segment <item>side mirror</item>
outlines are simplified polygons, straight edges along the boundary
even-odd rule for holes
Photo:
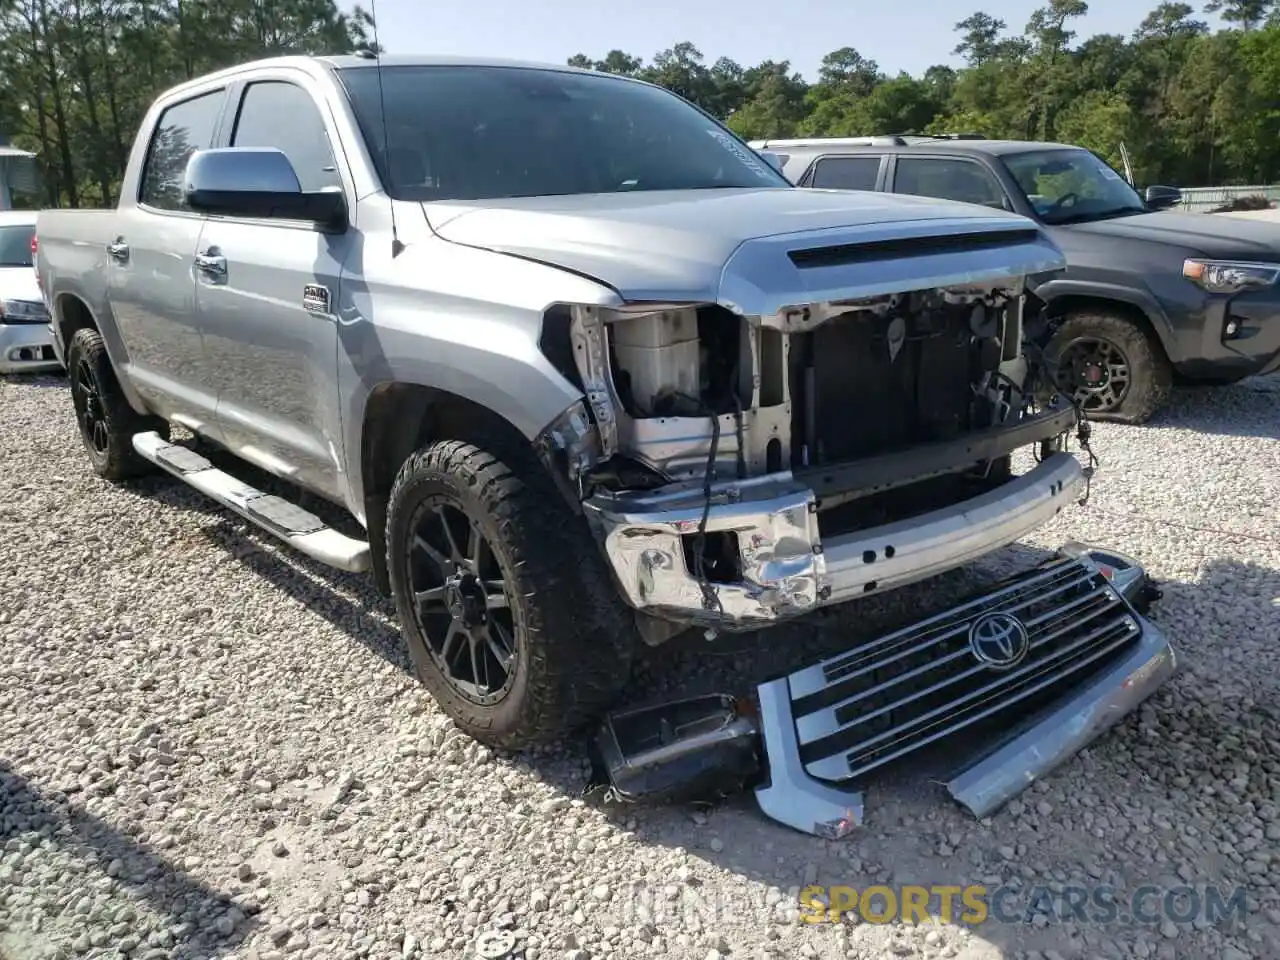
[[[1177,188],[1167,186],[1153,185],[1147,188],[1145,192],[1145,199],[1147,206],[1154,210],[1166,209],[1180,203],[1182,199],[1181,191]]]
[[[185,177],[185,197],[192,210],[207,214],[260,219],[284,219],[308,221],[336,228],[345,227],[347,211],[342,191],[333,189],[304,193],[292,164],[283,152],[274,148],[247,148],[221,148],[197,151],[188,160]]]
[[[758,150],[758,155],[780,174],[785,175],[784,168],[786,157],[778,154],[763,150]]]

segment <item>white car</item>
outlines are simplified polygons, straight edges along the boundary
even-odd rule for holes
[[[37,211],[1,211],[0,216],[0,374],[54,371],[63,368],[54,352],[50,318],[33,267],[33,248]]]

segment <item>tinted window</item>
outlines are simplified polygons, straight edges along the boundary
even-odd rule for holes
[[[704,113],[664,89],[614,77],[518,67],[442,66],[384,66],[385,129],[376,68],[353,67],[340,71],[367,144],[389,193],[398,199],[440,200],[742,187],[790,188],[790,184],[753,150]]]
[[[239,112],[232,140],[232,146],[253,147],[274,147],[284,152],[292,164],[304,191],[314,191],[341,184],[327,132],[319,109],[309,93],[294,84],[273,81],[250,84],[246,89]]]
[[[1048,223],[1059,223],[1104,218],[1123,214],[1145,212],[1145,205],[1140,197],[1118,173],[1093,153],[1082,149],[1052,149],[1011,155],[1005,158],[1006,166],[1037,212]]]
[[[141,202],[160,209],[173,210],[187,209],[183,193],[183,184],[187,162],[193,151],[211,146],[224,98],[224,92],[219,90],[173,105],[163,112],[149,146],[139,196]]]
[[[812,187],[821,188],[859,190],[874,190],[881,161],[880,156],[826,158],[819,160],[812,178]]]
[[[1001,208],[1004,204],[1004,194],[995,178],[978,163],[966,160],[943,158],[916,158],[899,156],[896,169],[894,191],[900,193],[946,199]]]
[[[34,225],[10,225],[0,227],[0,267],[32,266],[31,244],[35,229]]]

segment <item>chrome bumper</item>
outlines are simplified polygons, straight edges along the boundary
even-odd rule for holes
[[[1069,544],[1057,562],[943,614],[758,688],[759,724],[768,766],[767,778],[755,793],[764,814],[797,830],[828,838],[844,837],[863,823],[863,793],[852,786],[855,776],[1006,709],[1017,709],[1025,718],[997,746],[969,765],[946,785],[953,798],[977,817],[986,817],[1104,733],[1146,699],[1176,671],[1176,656],[1166,637],[1131,605],[1147,584],[1140,567],[1121,555]],[[1033,656],[1007,670],[961,663],[977,690],[959,697],[953,689],[944,708],[922,709],[920,698],[945,688],[951,679],[920,690],[924,672],[957,655],[941,643],[972,638],[975,625],[991,614],[1023,612],[1036,603],[1034,615],[1025,614]],[[872,678],[879,694],[895,680],[882,683],[878,671],[922,650],[928,666],[898,672],[908,685],[889,696],[895,714],[875,710],[865,701],[865,691],[840,689],[861,674]],[[903,728],[848,734],[877,715],[896,724],[904,713],[912,717]],[[879,740],[881,755],[872,758],[866,747]],[[1057,693],[1046,703],[1037,695]],[[847,751],[849,738],[862,741]]]
[[[625,598],[635,608],[663,618],[733,630],[750,629],[828,605],[900,587],[962,565],[1017,540],[1041,526],[1078,497],[1085,477],[1078,460],[1066,453],[1051,453],[1032,471],[982,495],[912,519],[830,538],[822,538],[814,492],[785,473],[715,488],[705,528],[707,533],[735,536],[743,574],[740,582],[713,584],[717,603],[708,609],[701,586],[686,564],[685,542],[696,536],[706,507],[702,487],[690,483],[649,492],[596,496],[586,502],[587,513],[600,535]]]
[[[12,324],[0,322],[0,374],[17,373],[31,373],[62,370],[63,366],[54,349],[52,331],[47,323],[24,323]]]

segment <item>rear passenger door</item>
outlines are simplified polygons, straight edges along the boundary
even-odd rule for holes
[[[107,281],[112,314],[126,353],[123,367],[134,387],[156,413],[216,438],[215,413],[217,386],[210,378],[198,324],[193,263],[204,218],[186,206],[183,187],[187,160],[194,151],[215,145],[227,96],[225,87],[199,93],[163,107],[155,124],[136,185],[126,182],[107,250]]]
[[[304,487],[330,497],[341,497],[342,438],[337,387],[337,299],[341,267],[353,248],[353,227],[336,233],[308,222],[210,217],[199,240],[197,286],[200,321],[219,387],[217,415],[226,446],[243,458]],[[351,211],[353,191],[336,138],[324,91],[306,75],[283,68],[263,74],[237,89],[237,100],[229,114],[229,146],[274,147],[288,155],[304,192],[332,188],[344,191]]]
[[[879,187],[884,159],[881,155],[862,154],[841,156],[826,156],[819,158],[803,179],[801,185],[813,188],[874,191]]]
[[[893,192],[965,202],[1009,211],[1013,208],[1002,186],[993,173],[977,160],[961,157],[921,156],[898,154],[893,175]]]

